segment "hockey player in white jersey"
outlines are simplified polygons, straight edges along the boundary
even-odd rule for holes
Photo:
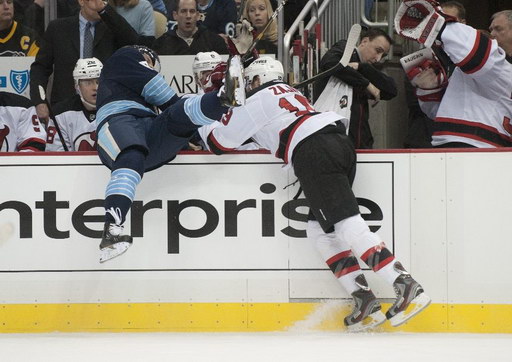
[[[62,141],[56,129],[54,121],[50,119],[47,130],[47,142],[46,151],[65,151],[63,144],[64,142],[68,151],[96,151],[96,126],[95,122],[96,114],[96,96],[100,75],[103,65],[99,59],[95,58],[86,58],[78,60],[73,71],[73,77],[77,94],[55,105],[53,109],[57,123],[60,128],[63,139]]]
[[[393,326],[400,325],[426,307],[431,302],[420,284],[416,282],[397,260],[377,234],[372,233],[360,214],[357,202],[351,188],[356,169],[356,152],[346,133],[348,120],[333,112],[317,112],[300,92],[283,82],[283,69],[280,62],[264,56],[253,62],[244,72],[248,88],[246,105],[229,111],[219,122],[203,127],[200,132],[203,139],[213,153],[220,154],[232,150],[252,138],[291,168],[298,179],[310,206],[307,234],[341,284],[354,299],[355,305],[353,312],[343,320],[349,330],[358,331],[374,327],[389,319]],[[384,317],[380,304],[371,290],[359,266],[356,255],[395,288],[397,298]]]
[[[210,76],[212,72],[222,61],[220,55],[214,51],[209,52],[201,52],[197,53],[193,60],[192,67],[195,82],[198,87],[198,94],[204,94],[206,90],[214,85]],[[220,78],[220,82],[222,82],[222,74]]]
[[[469,26],[459,23],[452,17],[443,13],[442,9],[436,1],[428,0],[409,0],[402,3],[395,18],[395,26],[399,34],[417,41],[431,48],[438,43],[456,66],[448,81],[442,74],[442,70],[435,59],[422,62],[411,68],[404,67],[412,83],[416,87],[421,108],[430,118],[434,119],[434,130],[431,144],[436,147],[512,147],[512,65],[506,61],[505,51],[499,47],[496,41],[490,39],[484,34]],[[410,61],[415,56],[409,56]]]
[[[22,96],[7,92],[0,92],[0,152],[31,152],[44,151],[45,147],[46,131],[39,121],[35,109],[31,104],[30,100]]]

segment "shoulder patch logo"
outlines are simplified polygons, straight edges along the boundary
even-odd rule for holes
[[[10,79],[11,85],[15,91],[19,94],[21,94],[27,87],[29,83],[29,72],[28,70],[20,71],[11,70],[10,73]]]
[[[349,96],[346,95],[342,96],[342,97],[339,102],[340,109],[346,108],[348,105],[348,97]]]

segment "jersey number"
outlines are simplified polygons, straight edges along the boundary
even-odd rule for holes
[[[297,94],[295,94],[294,97],[298,102],[300,104],[296,105],[292,104],[288,99],[283,97],[279,99],[279,106],[284,109],[290,112],[295,114],[296,118],[315,111],[305,96]]]
[[[52,126],[51,126],[47,128],[47,136],[46,143],[51,144],[55,143],[54,142],[54,138],[56,133],[56,128]]]
[[[32,118],[32,122],[34,131],[36,132],[40,132],[40,124],[37,115],[33,115]]]

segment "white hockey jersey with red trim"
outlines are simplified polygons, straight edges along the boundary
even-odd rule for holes
[[[35,107],[31,106],[27,107],[30,101],[27,99],[28,104],[20,105],[20,103],[15,101],[11,102],[14,98],[22,96],[13,95],[7,95],[1,94],[2,99],[0,107],[0,152],[13,152],[18,151],[22,152],[45,151],[45,146],[46,132],[44,128],[40,123],[35,111]],[[14,105],[5,105],[10,103]]]
[[[81,101],[78,95],[70,99],[66,100],[60,103],[55,106],[56,118],[66,145],[69,151],[95,151],[97,139],[96,136],[96,126],[95,122],[96,112],[86,110]],[[48,135],[47,140],[46,151],[64,151],[64,147],[56,130],[53,120],[50,120],[47,130]]]
[[[348,127],[348,120],[333,112],[318,113],[303,95],[299,91],[284,83],[278,82],[273,82],[265,84],[249,93],[245,106],[232,108],[222,119],[220,123],[216,122],[199,130],[201,137],[210,150],[217,154],[233,150],[248,140],[252,139],[262,147],[271,151],[274,156],[283,160],[287,164],[291,163],[293,151],[299,142],[308,136],[330,124],[340,120]]]
[[[512,65],[506,61],[506,53],[498,46],[496,41],[490,39],[480,32],[466,25],[458,23],[448,23],[441,36],[444,50],[457,67],[449,79],[449,84],[444,93],[429,92],[418,90],[417,94],[422,108],[426,114],[432,117],[431,111],[435,111],[434,130],[432,140],[433,147],[451,142],[460,142],[478,147],[512,147]]]

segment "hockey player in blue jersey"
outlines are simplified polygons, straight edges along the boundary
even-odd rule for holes
[[[97,97],[98,110],[96,119],[98,143],[98,153],[101,160],[112,171],[110,180],[106,188],[105,201],[105,224],[100,249],[100,262],[104,262],[125,252],[132,242],[132,236],[122,234],[124,221],[134,199],[136,187],[141,180],[144,172],[157,168],[173,159],[179,151],[188,145],[188,140],[198,128],[216,121],[228,110],[228,106],[243,105],[245,98],[242,70],[239,59],[235,57],[228,67],[225,83],[219,92],[212,92],[201,95],[193,95],[180,98],[159,73],[160,65],[158,55],[152,50],[143,46],[127,46],[116,51],[105,63],[101,74]],[[157,115],[156,108],[163,112]]]

